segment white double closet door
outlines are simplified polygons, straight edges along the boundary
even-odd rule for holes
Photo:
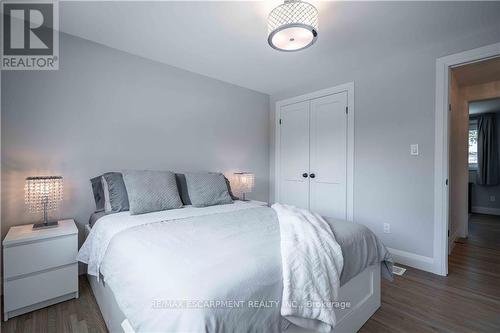
[[[280,107],[280,163],[279,202],[309,209],[323,216],[340,219],[346,219],[347,188],[347,91],[336,94]]]

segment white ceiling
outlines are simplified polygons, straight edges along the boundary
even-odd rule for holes
[[[118,49],[157,61],[272,95],[296,88],[321,77],[335,75],[337,69],[342,67],[355,68],[357,64],[423,46],[443,42],[499,23],[500,3],[444,2],[325,2],[311,1],[319,10],[319,37],[317,43],[310,48],[296,53],[284,53],[271,49],[267,44],[266,18],[269,11],[281,1],[249,2],[70,2],[60,3],[60,27],[62,31]]]

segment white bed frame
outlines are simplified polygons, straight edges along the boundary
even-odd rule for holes
[[[335,310],[337,320],[337,324],[330,333],[342,333],[357,332],[363,325],[375,312],[380,307],[381,301],[380,290],[381,292],[381,263],[367,267],[367,268],[340,288],[339,301],[350,302],[350,307]],[[101,312],[109,331],[113,333],[117,332],[130,333],[135,332],[120,309],[110,288],[104,282],[101,278],[98,282],[96,277],[88,275],[88,279]],[[285,333],[308,333],[313,331],[303,329],[291,324]],[[85,231],[87,236],[90,229],[87,224]]]

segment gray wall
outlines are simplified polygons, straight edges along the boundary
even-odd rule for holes
[[[256,190],[249,197],[262,200],[268,200],[269,150],[269,99],[267,95],[148,60],[61,33],[60,48],[60,71],[2,72],[2,147],[2,236],[7,232],[9,226],[33,222],[40,216],[27,213],[24,203],[24,177],[31,175],[55,174],[64,176],[64,200],[62,209],[52,217],[74,217],[80,225],[86,223],[94,207],[89,178],[110,170],[131,169],[149,169],[187,171],[204,170],[230,172],[240,170],[253,171],[256,175]]]
[[[275,102],[290,97],[352,81],[355,81],[355,139],[354,184],[354,220],[371,228],[391,248],[429,257],[433,257],[434,161],[434,135],[436,58],[482,46],[500,41],[500,25],[480,31],[472,31],[467,35],[455,35],[449,39],[419,47],[411,42],[411,35],[404,49],[395,49],[391,57],[375,58],[356,64],[356,69],[352,70],[341,65],[325,67],[323,75],[312,84],[308,83],[283,93],[271,96],[270,104],[272,125],[275,118]],[[271,197],[274,198],[274,126],[271,127]],[[419,143],[420,156],[410,156],[409,149],[412,143]],[[391,224],[391,234],[383,234],[384,222]],[[374,42],[373,54],[380,54],[379,50]]]
[[[474,212],[474,208],[491,208],[495,209],[500,210],[500,186],[486,186],[476,185],[477,173],[474,169],[469,172],[469,181],[473,183],[472,192],[471,204]],[[494,201],[489,200],[491,196],[495,197]]]

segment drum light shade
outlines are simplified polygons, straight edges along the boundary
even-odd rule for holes
[[[312,45],[316,40],[318,36],[318,11],[312,4],[298,0],[286,0],[283,4],[273,9],[269,15],[268,20],[268,42],[271,47],[278,50],[288,52],[298,51],[306,48]]]

